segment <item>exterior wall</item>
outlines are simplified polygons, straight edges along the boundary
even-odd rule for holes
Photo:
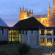
[[[0,30],[0,41],[8,41],[8,39],[9,35],[7,30],[4,30],[2,34],[2,30]]]
[[[23,35],[21,32],[22,38],[22,43],[28,44],[28,34],[27,36],[28,32],[27,33],[26,35],[24,30],[24,34]]]
[[[4,33],[2,35],[2,39],[3,41],[7,41],[8,39],[8,35],[7,30],[4,30]]]
[[[29,45],[33,47],[36,47],[39,43],[39,32],[37,31],[33,31],[33,35],[32,33],[29,37],[30,37]]]
[[[22,42],[21,39],[22,39],[22,35],[20,33],[19,35],[19,42],[21,43]]]
[[[28,44],[28,31],[26,35],[25,32],[25,30],[23,34],[22,35],[22,30],[21,33],[21,42],[27,44]]]
[[[32,34],[31,32],[33,31],[29,30],[28,30],[26,35],[24,30],[24,34],[22,34],[22,31],[20,37],[21,35],[21,42],[26,44],[32,47],[35,47],[39,45],[39,31],[35,30],[34,29]]]

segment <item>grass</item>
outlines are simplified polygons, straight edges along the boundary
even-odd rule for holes
[[[9,44],[5,45],[0,45],[0,55],[19,55],[18,50],[18,46],[19,48],[20,44]],[[42,55],[42,52],[39,50],[35,48],[31,48],[28,54],[25,55]]]
[[[31,50],[30,48],[30,52],[26,55],[42,55],[43,54],[39,49],[33,48]]]

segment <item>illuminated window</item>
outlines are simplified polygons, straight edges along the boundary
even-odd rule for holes
[[[45,39],[44,38],[40,38],[40,45],[44,45],[45,41]]]
[[[44,35],[44,29],[41,29],[41,31],[40,35]]]
[[[10,32],[9,30],[9,41],[19,41],[19,31],[15,30],[11,30]]]
[[[52,29],[47,29],[46,34],[47,35],[52,35],[53,33]]]

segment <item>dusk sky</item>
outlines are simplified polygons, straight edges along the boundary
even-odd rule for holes
[[[8,26],[12,26],[16,23],[18,22],[19,18],[19,13],[20,7],[23,8],[23,5],[25,9],[26,7],[29,11],[30,9],[33,10],[34,14],[34,15],[43,14],[47,14],[48,12],[48,7],[50,2],[51,9],[52,11],[53,5],[53,0],[0,0],[0,18],[2,18]]]

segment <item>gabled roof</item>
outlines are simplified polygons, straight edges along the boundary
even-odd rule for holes
[[[14,27],[18,27],[20,29],[31,29],[29,30],[33,29],[36,29],[40,27],[44,27],[38,20],[37,21],[35,17],[30,17],[30,18],[17,22],[14,26]]]
[[[8,27],[8,26],[0,17],[0,26],[3,26]]]

